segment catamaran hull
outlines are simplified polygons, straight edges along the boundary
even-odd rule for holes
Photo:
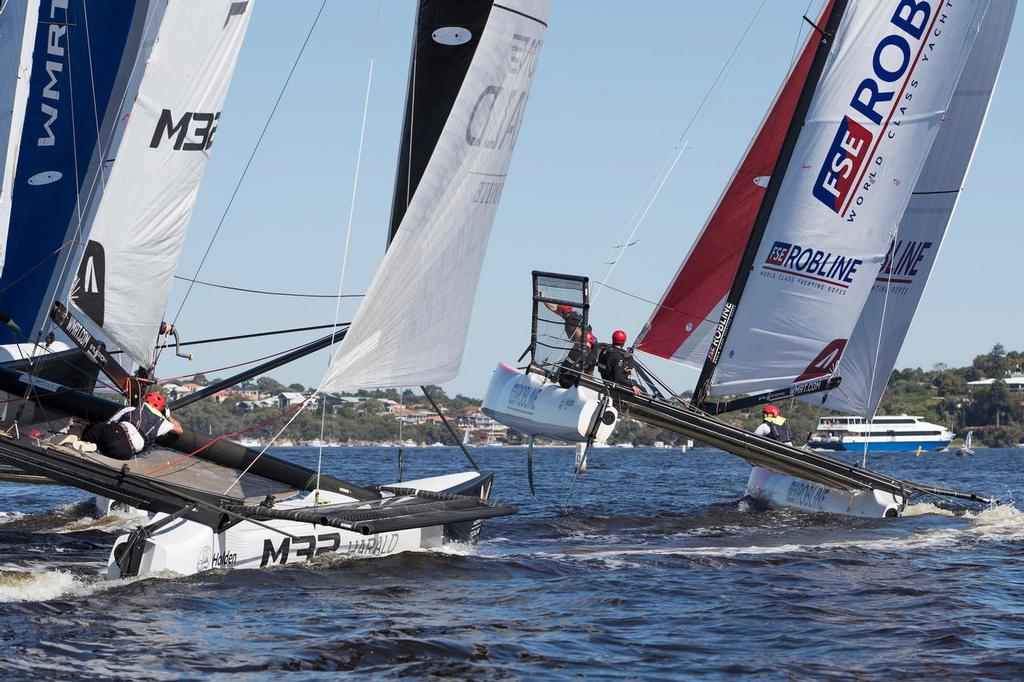
[[[603,444],[611,434],[617,422],[618,414],[610,402],[594,391],[581,387],[563,388],[532,372],[524,373],[501,362],[494,371],[481,408],[483,413],[502,424],[525,434],[573,442],[592,441]]]
[[[290,520],[242,521],[219,532],[206,524],[182,518],[174,519],[161,526],[170,517],[163,513],[148,515],[138,510],[115,503],[114,508],[120,513],[142,514],[153,531],[146,536],[139,556],[126,576],[121,568],[127,564],[124,556],[136,539],[131,533],[118,536],[109,556],[106,577],[110,579],[172,574],[190,575],[213,569],[253,569],[306,563],[325,555],[348,557],[379,557],[413,550],[436,549],[448,541],[475,541],[482,525],[482,520],[476,520],[367,534],[326,525]],[[475,472],[463,472],[394,484],[403,488],[471,496],[486,500],[490,498],[492,475]],[[301,510],[309,508],[315,493],[310,493],[303,500],[281,504],[282,508]],[[111,510],[110,500],[97,496],[97,510]],[[339,501],[336,495],[321,493],[321,499],[329,503]]]
[[[244,521],[220,533],[201,523],[179,518],[149,538],[136,575],[143,577],[162,574],[190,575],[213,569],[253,569],[306,563],[324,555],[351,557],[378,557],[412,550],[437,548],[444,543],[444,527],[437,526],[366,535],[327,526],[288,521],[268,521],[260,525]],[[118,538],[111,552],[106,575],[109,580],[123,577],[117,561],[130,540],[127,534]],[[158,514],[152,519],[157,522],[166,516]]]
[[[746,492],[748,496],[774,507],[790,507],[815,512],[824,512],[843,515],[879,518],[899,517],[905,505],[904,500],[898,495],[873,489],[859,491],[839,490],[794,477],[781,474],[762,467],[754,467],[749,478]]]

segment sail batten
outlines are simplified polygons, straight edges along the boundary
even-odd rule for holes
[[[445,382],[457,375],[485,249],[522,121],[531,84],[543,43],[551,0],[508,0],[492,6],[464,80],[389,248],[323,382],[323,390],[420,385]]]

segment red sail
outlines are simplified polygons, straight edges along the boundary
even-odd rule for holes
[[[726,190],[649,322],[637,349],[665,358],[672,358],[696,367],[702,366],[723,305],[730,290],[764,195],[768,179],[773,170],[814,57],[819,38],[817,32],[812,31],[804,48],[794,65]],[[823,10],[821,17],[827,17],[833,5],[830,0]]]

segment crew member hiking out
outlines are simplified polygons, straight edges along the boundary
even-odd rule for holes
[[[103,454],[113,458],[127,460],[153,446],[159,437],[169,433],[181,434],[183,429],[180,423],[169,414],[163,394],[150,391],[144,397],[142,403],[135,407],[125,407],[105,422],[91,424],[83,432],[80,440],[95,443]]]
[[[642,392],[639,384],[632,377],[634,370],[634,361],[631,352],[623,348],[627,339],[627,334],[622,330],[616,330],[612,335],[612,345],[604,348],[599,357],[598,368],[602,378],[620,385],[630,387],[635,396],[639,396]]]
[[[790,431],[785,418],[781,416],[779,409],[773,405],[764,405],[762,412],[763,422],[755,429],[754,434],[760,436],[791,446],[793,445]]]
[[[591,375],[597,363],[597,348],[596,339],[591,332],[587,332],[584,345],[575,344],[559,367],[557,381],[562,388],[569,388],[577,385],[581,374]]]
[[[572,306],[563,304],[558,305],[546,302],[543,304],[550,310],[563,318],[566,337],[570,340],[577,341],[580,333],[583,328],[583,317],[581,313],[576,311]],[[586,325],[585,331],[589,333],[593,330],[590,325]]]

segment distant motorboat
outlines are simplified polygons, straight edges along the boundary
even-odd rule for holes
[[[943,426],[927,422],[918,416],[901,415],[897,416],[877,416],[872,420],[859,417],[822,417],[808,442],[809,446],[816,449],[840,451],[863,451],[866,445],[868,452],[915,452],[919,448],[923,451],[933,451],[945,449],[952,441],[954,434]]]

